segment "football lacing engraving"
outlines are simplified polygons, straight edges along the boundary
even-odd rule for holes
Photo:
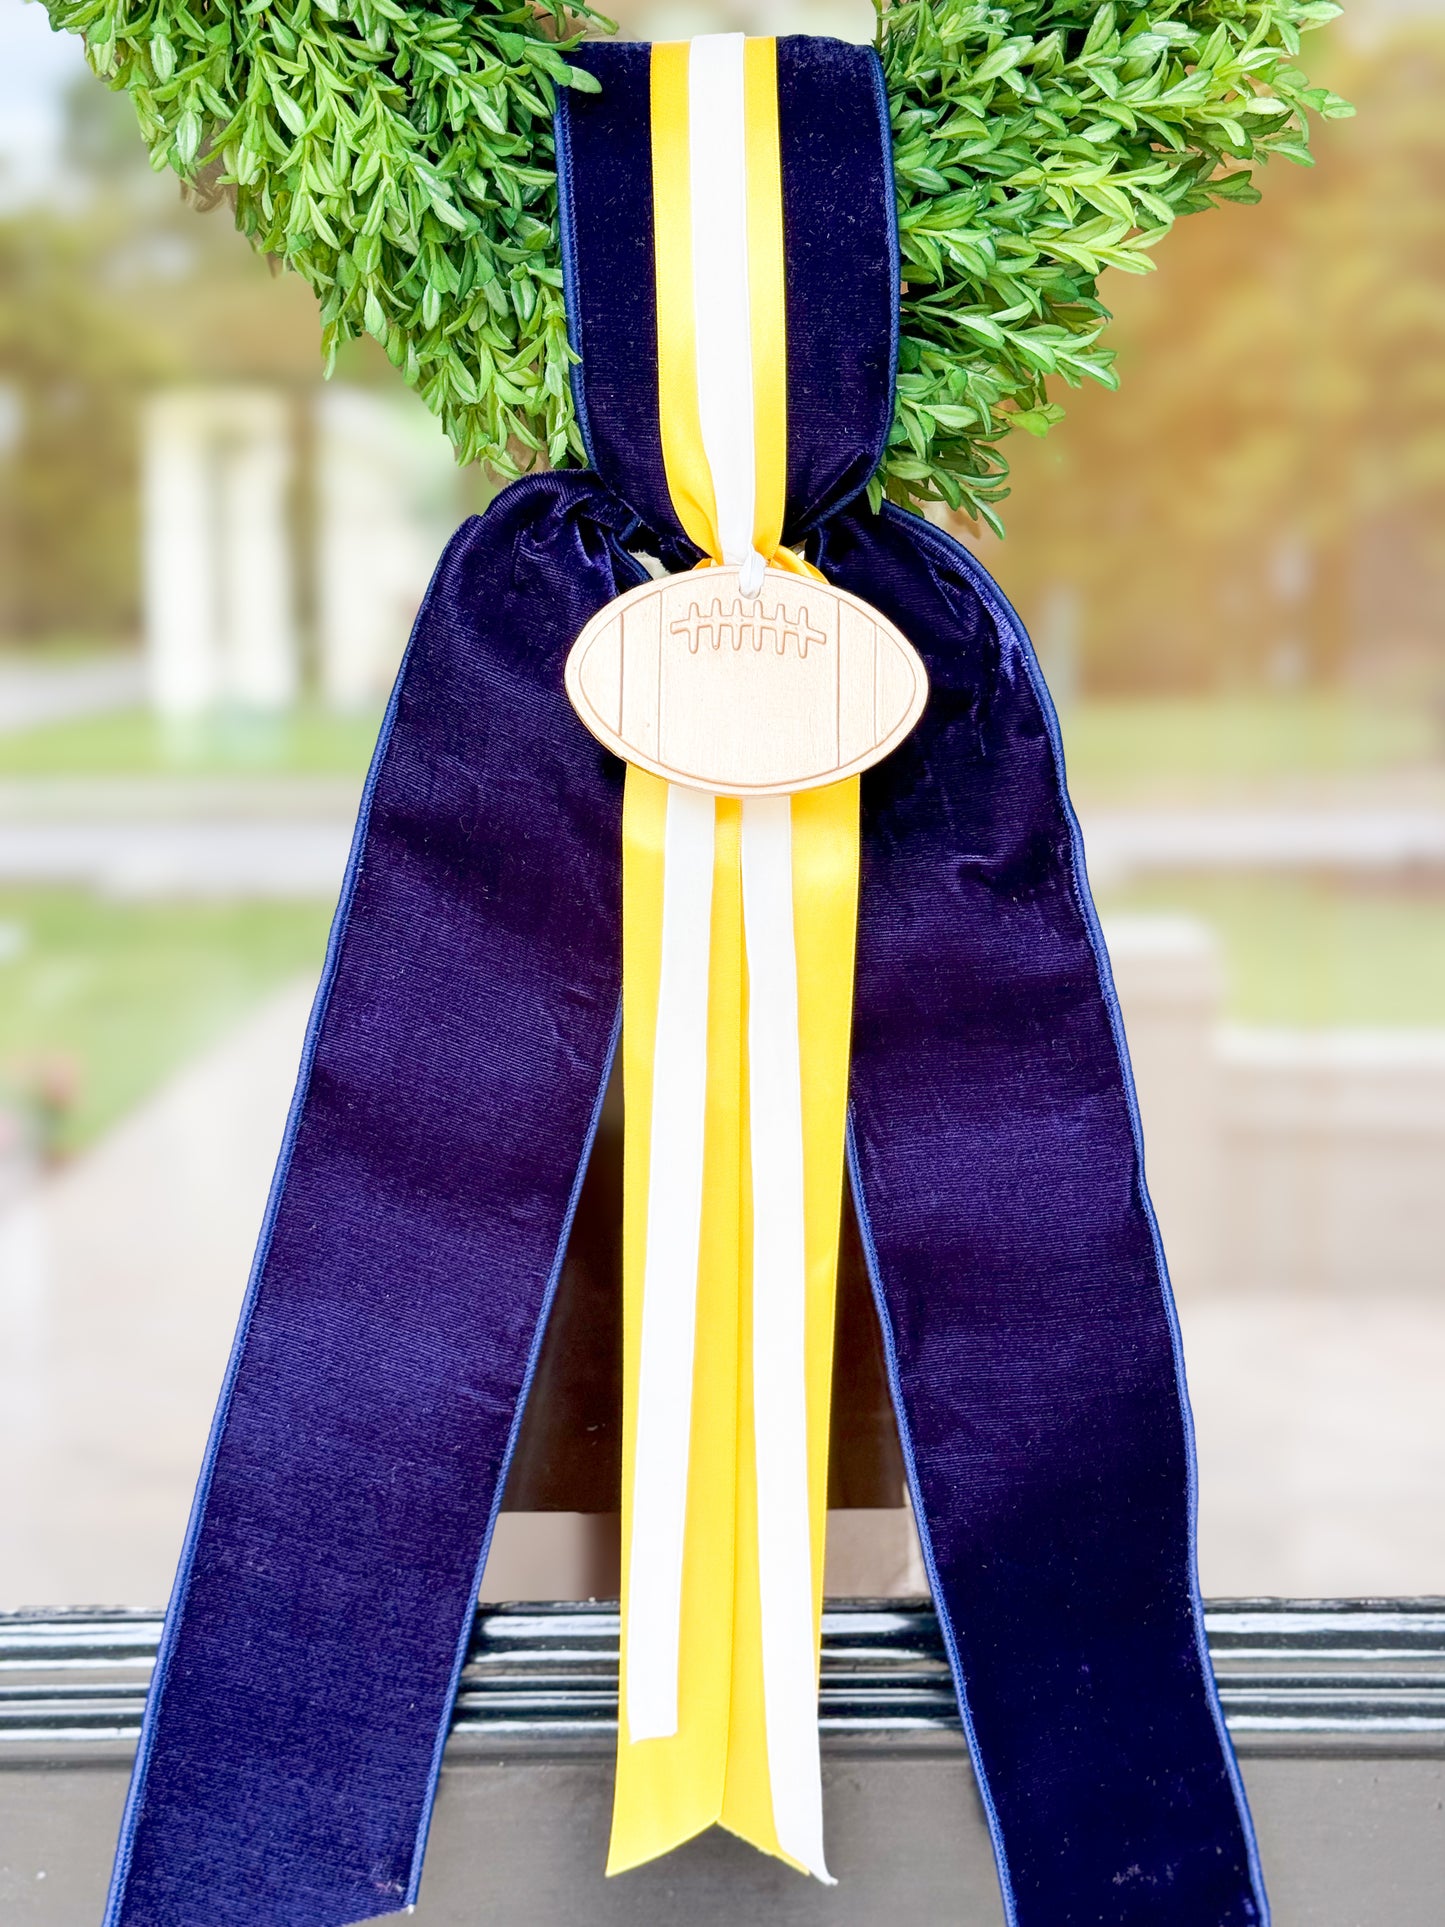
[[[793,617],[782,602],[765,609],[758,600],[746,601],[737,595],[726,605],[716,595],[706,610],[693,601],[686,616],[670,623],[670,634],[686,638],[689,651],[695,655],[704,644],[714,650],[730,647],[736,652],[748,647],[759,653],[771,646],[775,654],[784,656],[790,647],[795,648],[800,659],[806,659],[809,647],[822,647],[828,636],[809,622],[805,606]]]
[[[927,693],[926,671],[916,652],[885,616],[841,589],[768,567],[757,598],[744,596],[736,567],[721,565],[706,573],[665,576],[640,585],[597,611],[578,637],[566,661],[566,690],[584,724],[610,751],[664,781],[723,796],[789,795],[824,787],[869,768],[904,738],[922,711]]]

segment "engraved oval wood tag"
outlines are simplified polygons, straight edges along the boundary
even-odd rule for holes
[[[612,601],[586,625],[570,653],[565,674],[567,694],[586,728],[614,753],[672,782],[728,796],[785,794],[822,786],[864,770],[888,755],[916,725],[928,697],[927,675],[920,657],[898,630],[863,600],[830,584],[769,567],[755,599],[741,596],[736,568],[718,567],[653,580]]]

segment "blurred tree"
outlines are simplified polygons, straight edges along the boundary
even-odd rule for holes
[[[1320,77],[1358,103],[1358,120],[1321,129],[1313,177],[1275,165],[1261,207],[1182,225],[1160,247],[1162,275],[1104,284],[1115,306],[1121,394],[1069,397],[1067,419],[1045,442],[1017,450],[1007,541],[978,546],[1037,626],[1044,655],[1061,653],[1053,631],[1066,611],[1086,687],[1096,691],[1271,684],[1389,672],[1435,694],[1445,659],[1445,221],[1445,24],[1422,20],[1365,44],[1337,39]]]
[[[94,238],[80,221],[60,223],[34,213],[0,223],[0,373],[8,398],[9,430],[0,513],[3,519],[4,627],[9,637],[64,631],[113,632],[133,626],[135,551],[133,397],[138,383],[157,369],[150,344],[122,313],[108,312],[94,281]]]

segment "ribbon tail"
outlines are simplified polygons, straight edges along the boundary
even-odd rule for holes
[[[648,1204],[629,1552],[626,1681],[628,1731],[634,1741],[667,1737],[677,1732],[680,1637],[703,1187],[715,810],[712,796],[670,784],[667,789],[659,980],[654,1041],[648,1168]]]
[[[791,800],[774,797],[745,800],[741,814],[742,888],[748,976],[749,1097],[753,1222],[753,1372],[758,1554],[766,1740],[774,1826],[782,1852],[830,1885],[824,1857],[808,1429],[805,1135],[800,1058],[798,965],[794,929]]]
[[[675,865],[676,790],[636,767],[629,769],[624,824],[624,1080],[628,1117],[624,1202],[625,1341],[623,1687],[610,1872],[624,1872],[716,1823],[826,1881],[817,1726],[817,1652],[825,1529],[836,1257],[840,1215],[857,876],[858,787],[853,781],[789,799],[699,799],[713,871],[710,921]],[[701,1207],[696,1204],[680,1094],[698,1100],[690,1062],[698,1009],[669,1062],[663,1051],[673,963],[665,940],[678,884],[692,904],[691,970],[707,935],[707,1062]],[[674,1451],[686,1477],[643,1463],[643,1435],[657,1420],[654,1398],[688,1419],[689,1435]],[[648,1374],[654,1286],[668,1299],[658,1319],[691,1327],[691,1361],[679,1345],[667,1356],[685,1386]],[[658,1183],[674,1185],[663,1209],[677,1231],[673,1260],[696,1251],[696,1294],[673,1267],[655,1263]],[[644,1575],[676,1572],[677,1496],[685,1491],[680,1589],[644,1596]],[[661,1702],[672,1724],[650,1735],[635,1728],[635,1709]],[[657,1104],[672,1117],[659,1134]]]
[[[245,1308],[206,1457],[151,1689],[106,1917],[108,1927],[338,1927],[410,1905],[481,1568],[553,1292],[615,1042],[620,982],[618,866],[622,780],[581,730],[562,693],[562,658],[581,624],[637,576],[605,534],[619,510],[593,477],[550,475],[515,485],[453,538],[422,607],[373,763]]]
[[[1063,775],[1057,725],[1025,631],[987,574],[961,546],[919,519],[887,507],[878,517],[850,510],[826,528],[818,559],[828,576],[888,614],[926,658],[932,694],[921,724],[901,749],[864,779],[863,866],[852,1078],[852,1177],[925,1556],[996,1849],[1008,1918],[1020,1927],[1258,1927],[1269,1918],[1247,1809],[1208,1664],[1194,1561],[1192,1441],[1173,1306],[1147,1189],[1122,1028]]]

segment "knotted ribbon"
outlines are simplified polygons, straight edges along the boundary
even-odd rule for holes
[[[611,1871],[624,1871],[717,1822],[826,1880],[817,1708],[833,1333],[858,869],[857,779],[795,797],[715,798],[628,767],[623,824],[625,1178],[622,1692]],[[781,541],[786,498],[786,307],[775,41],[736,34],[654,47],[650,83],[659,425],[668,495],[681,525],[708,562],[739,565],[742,593],[760,590],[765,564],[814,573]]]
[[[652,51],[601,44],[578,50],[602,92],[565,97],[557,119],[569,319],[592,470],[518,482],[452,540],[417,621],[373,762],[262,1235],[167,1618],[117,1855],[108,1927],[341,1927],[414,1901],[440,1759],[482,1566],[543,1335],[616,1041],[623,959],[621,767],[587,736],[562,695],[562,662],[589,617],[643,576],[631,550],[690,568],[701,547],[675,506],[662,432]],[[1014,1927],[1257,1927],[1267,1916],[1246,1810],[1205,1655],[1193,1555],[1193,1469],[1178,1336],[1147,1189],[1126,1053],[1048,698],[1021,624],[973,557],[917,517],[858,504],[891,422],[898,277],[886,105],[874,56],[837,43],[791,38],[775,47],[786,382],[784,541],[897,624],[927,661],[931,701],[914,736],[863,781],[847,1157],[921,1540]],[[801,1028],[810,967],[797,917]],[[657,819],[633,851],[656,865]]]

